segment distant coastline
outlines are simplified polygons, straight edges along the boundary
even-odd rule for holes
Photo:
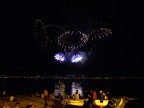
[[[91,77],[83,76],[84,75],[79,76],[73,75],[59,76],[52,75],[42,76],[38,75],[34,76],[12,76],[2,75],[1,74],[0,79],[7,78],[11,78],[9,79],[13,78],[20,79],[18,78],[25,79],[144,79],[144,76],[140,77],[134,77],[133,76],[131,77],[122,76],[124,77],[120,76],[122,77],[105,77],[103,76],[99,77],[101,76],[94,77],[96,76]]]

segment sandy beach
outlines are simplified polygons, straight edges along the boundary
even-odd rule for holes
[[[44,103],[45,103],[43,98],[37,97],[27,96],[23,95],[19,96],[21,95],[17,96],[15,96],[13,101],[10,101],[10,96],[0,97],[0,108],[2,108],[5,103],[7,103],[8,106],[10,106],[10,108],[13,108],[14,107],[16,102],[20,102],[20,106],[23,108],[24,108],[29,104],[31,103],[33,106],[33,107],[38,108],[43,108],[44,107]],[[60,102],[59,99],[48,99],[48,101],[47,102],[49,107],[51,107],[55,105],[55,103]]]
[[[6,96],[0,97],[0,108],[2,108],[5,103],[7,103],[8,106],[10,106],[10,108],[13,108],[14,107],[16,102],[20,102],[20,104],[21,108],[25,108],[27,105],[31,103],[32,104],[34,108],[44,108],[44,99],[40,97],[29,96],[23,95],[17,95],[19,96],[15,96],[13,101],[10,101],[10,96]],[[62,103],[61,105],[60,99],[56,99],[55,97],[55,99],[51,99],[49,98],[47,102],[48,103],[48,107],[50,108],[55,107],[53,108],[57,108],[61,107],[62,108]],[[124,108],[125,104],[129,101],[136,99],[137,98],[120,97],[124,100],[122,105],[117,107],[118,108]]]

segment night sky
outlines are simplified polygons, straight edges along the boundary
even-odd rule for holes
[[[142,60],[143,56],[141,39],[134,37],[139,34],[133,32],[138,28],[132,24],[136,21],[131,17],[133,16],[126,7],[128,6],[126,5],[120,7],[124,7],[119,9],[115,3],[116,2],[109,0],[111,1],[91,2],[84,2],[78,3],[74,2],[44,3],[32,3],[34,4],[26,3],[10,3],[4,4],[1,14],[1,22],[0,45],[1,50],[0,55],[0,68],[1,74],[6,74],[11,75],[16,74],[21,75],[28,74],[32,75],[39,74],[72,74],[70,73],[78,74],[82,74],[100,76],[143,76],[142,69]],[[33,33],[34,24],[37,19],[42,20],[44,24],[54,24],[61,25],[64,27],[68,27],[71,29],[73,29],[87,21],[101,21],[106,23],[112,28],[113,32],[112,36],[106,38],[97,42],[95,50],[95,54],[89,58],[89,61],[82,65],[74,65],[60,64],[54,60],[51,54],[55,52],[60,49],[52,49],[48,52],[41,51],[36,42]]]

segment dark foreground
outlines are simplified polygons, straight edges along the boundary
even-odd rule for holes
[[[27,105],[31,103],[33,106],[33,108],[44,108],[44,99],[30,96],[22,95],[21,96],[17,96],[13,98],[15,99],[12,101],[10,101],[10,97],[9,96],[1,97],[0,98],[0,108],[1,108],[5,105],[3,104],[6,104],[12,108],[14,107],[16,102],[20,102],[20,104],[21,108],[26,108]],[[116,108],[144,108],[144,99],[140,98],[142,99],[136,98],[122,97],[120,97],[124,99],[123,105],[115,107]],[[46,108],[89,108],[87,107],[74,106],[70,105],[63,105],[59,99],[48,99],[48,107]],[[95,104],[93,107],[94,108],[98,108]],[[104,108],[109,108],[111,107],[107,107],[107,106]]]

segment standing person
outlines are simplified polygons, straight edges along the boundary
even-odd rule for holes
[[[108,100],[111,100],[112,99],[111,95],[109,91],[106,92],[106,93]]]
[[[95,90],[91,89],[90,92],[90,93],[93,99],[93,91]]]
[[[83,108],[92,108],[93,106],[93,90],[92,89],[88,92],[87,93],[87,98],[84,102],[84,104]]]
[[[45,101],[44,106],[47,107],[48,106],[47,102],[48,96],[48,91],[46,90],[44,90],[44,99]]]
[[[97,94],[95,90],[93,92],[93,100],[97,99]]]
[[[96,98],[101,99],[103,96],[103,91],[101,89],[98,94],[98,97]]]
[[[88,91],[86,89],[84,92],[84,97],[85,99],[88,98]]]
[[[88,102],[87,100],[88,104],[88,107],[91,108],[92,108],[93,104],[93,97],[92,93],[88,93]]]
[[[103,98],[104,94],[103,96],[103,92],[104,91],[100,90],[98,95],[98,99],[100,99],[100,102],[103,103],[103,101],[104,97]]]

